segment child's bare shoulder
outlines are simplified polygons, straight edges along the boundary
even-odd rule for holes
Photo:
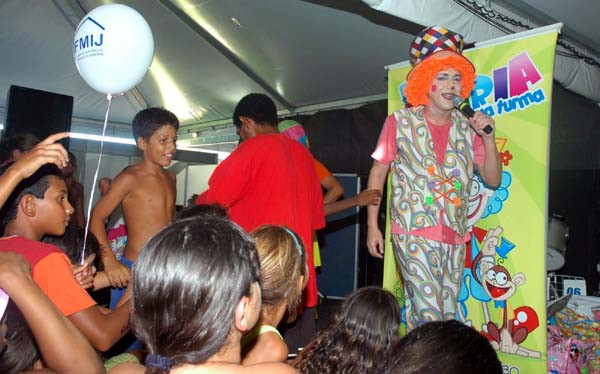
[[[141,180],[145,179],[149,179],[156,178],[156,175],[149,170],[141,164],[134,164],[121,172],[117,177],[115,181],[120,178],[130,181],[134,181],[139,186]]]
[[[257,337],[257,344],[262,350],[262,355],[269,359],[265,362],[281,362],[285,361],[287,357],[289,352],[288,347],[285,343],[280,336],[273,332],[267,332],[262,334]]]
[[[261,364],[252,365],[248,366],[245,366],[238,372],[248,374],[263,374],[272,373],[283,374],[287,373],[294,374],[299,372],[287,364],[281,363],[263,363]]]
[[[140,364],[128,363],[123,363],[116,366],[112,369],[110,371],[111,374],[141,374],[145,373],[145,367]]]
[[[106,200],[110,196],[122,196],[128,194],[134,187],[136,183],[136,175],[133,171],[131,166],[122,171],[115,177],[107,194],[101,197],[101,200]]]

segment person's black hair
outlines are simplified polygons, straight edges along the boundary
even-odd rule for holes
[[[191,218],[172,222],[149,240],[136,261],[132,278],[133,296],[132,326],[138,338],[146,343],[150,355],[158,355],[170,361],[173,367],[184,364],[202,364],[223,347],[232,328],[235,308],[243,296],[250,296],[253,284],[259,280],[260,265],[255,246],[251,238],[236,224],[224,218],[209,217],[203,220]],[[164,373],[169,372],[149,365],[146,373]]]
[[[24,152],[31,150],[38,142],[39,144],[39,139],[33,135],[29,133],[20,133],[7,138],[3,138],[0,142],[0,163],[11,159],[13,150],[17,150]]]
[[[320,332],[314,340],[306,349],[301,352],[299,361],[294,366],[302,373],[315,373],[326,374],[331,373],[364,374],[379,373],[377,363],[394,343],[398,341],[398,331],[401,320],[400,308],[396,299],[390,292],[378,287],[365,287],[354,292],[342,303],[329,326]]]
[[[68,160],[72,165],[74,168],[77,164],[77,160],[75,155],[70,151],[68,151],[68,156],[69,160]]]
[[[29,177],[22,180],[15,188],[0,211],[0,223],[3,232],[6,225],[16,218],[19,204],[23,196],[29,194],[39,199],[43,198],[45,193],[50,186],[49,179],[51,177],[55,177],[64,180],[59,168],[53,164],[45,164]]]
[[[224,218],[228,218],[227,210],[223,206],[219,204],[201,204],[189,207],[183,209],[177,213],[175,219],[178,220],[195,217],[204,219],[210,217]]]
[[[45,235],[42,240],[43,242],[54,245],[62,250],[67,256],[73,265],[78,265],[80,264],[84,241],[85,229],[71,223],[66,228],[64,235],[58,236]],[[100,245],[97,239],[93,233],[90,230],[87,237],[85,258],[92,254],[96,254],[94,265],[98,271],[102,271],[103,267],[100,255]]]
[[[487,339],[474,329],[456,320],[430,322],[414,329],[390,349],[382,371],[391,374],[407,374],[428,373],[451,374],[457,373],[466,374],[502,374],[502,367],[495,351]]]
[[[242,98],[235,107],[233,118],[234,125],[239,129],[242,125],[240,117],[241,116],[247,117],[253,120],[256,124],[265,126],[265,125],[277,127],[277,110],[273,101],[267,95],[256,93],[251,93]]]
[[[40,358],[40,353],[35,342],[33,334],[26,321],[17,307],[11,300],[6,310],[6,322],[7,328],[6,337],[6,345],[0,356],[0,373],[11,374],[15,374],[32,370],[34,365]]]
[[[179,125],[179,121],[176,115],[164,108],[153,107],[139,111],[134,117],[132,123],[132,131],[134,140],[137,142],[139,137],[141,137],[145,140],[148,141],[155,131],[163,126],[168,125],[173,126],[177,132]]]
[[[10,154],[12,151],[17,150],[24,152],[28,151],[33,148],[36,144],[41,141],[35,136],[29,133],[20,133],[12,136],[6,139],[5,145],[6,151]]]

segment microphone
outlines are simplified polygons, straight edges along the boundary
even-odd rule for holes
[[[463,101],[461,97],[457,95],[455,95],[453,99],[453,103],[455,108],[462,112],[463,114],[469,118],[472,118],[475,113],[475,111],[468,105],[467,100]],[[493,130],[493,128],[489,125],[488,125],[483,128],[483,130],[486,134],[490,134]]]

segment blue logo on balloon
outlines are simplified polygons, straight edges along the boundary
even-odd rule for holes
[[[75,54],[78,48],[81,50],[91,47],[97,47],[102,46],[103,42],[103,33],[98,34],[92,34],[86,35],[75,40],[73,46]],[[88,17],[79,25],[78,29],[87,22],[91,22],[103,31],[106,29],[103,26],[92,18]]]

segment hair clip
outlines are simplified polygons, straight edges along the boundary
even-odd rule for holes
[[[161,355],[155,354],[148,354],[145,361],[146,366],[150,367],[154,367],[164,371],[169,371],[172,365],[172,359],[169,358]]]
[[[292,238],[294,241],[299,255],[301,258],[303,253],[302,251],[302,247],[293,231],[286,227],[282,227]]]

